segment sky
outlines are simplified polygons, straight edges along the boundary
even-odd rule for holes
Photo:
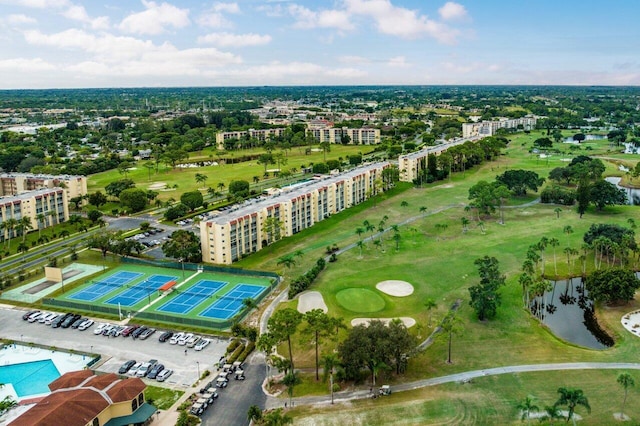
[[[0,89],[33,89],[56,88],[322,85],[430,85],[455,84],[562,85],[640,85],[640,0],[438,0],[245,0],[229,1],[159,0],[0,0]]]

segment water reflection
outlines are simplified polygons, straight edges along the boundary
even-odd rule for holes
[[[571,279],[551,282],[551,290],[545,292],[543,296],[536,297],[531,304],[531,313],[538,318],[558,337],[578,345],[594,349],[604,349],[613,345],[614,341],[599,325],[595,316],[592,301],[588,297],[588,293],[584,288],[581,277]]]
[[[635,205],[640,205],[640,190],[638,189],[621,186],[619,184],[622,178],[618,177],[608,177],[604,180],[613,184],[618,188],[624,190],[627,196],[628,204]]]

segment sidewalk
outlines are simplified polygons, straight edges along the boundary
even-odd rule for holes
[[[195,383],[195,387],[190,387],[186,389],[184,394],[167,410],[159,410],[160,412],[154,419],[151,424],[159,426],[175,426],[177,422],[179,415],[178,407],[189,398],[192,394],[196,392],[196,389],[199,389],[199,385],[200,381]]]

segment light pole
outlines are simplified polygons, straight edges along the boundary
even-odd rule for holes
[[[200,374],[199,361],[196,361],[198,374],[198,381],[200,378]]]
[[[93,345],[91,345],[90,348],[90,353],[93,354]]]

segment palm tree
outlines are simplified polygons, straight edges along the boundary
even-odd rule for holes
[[[628,373],[622,373],[617,377],[617,381],[624,389],[624,397],[620,414],[620,420],[624,420],[625,416],[624,414],[624,410],[628,394],[628,388],[634,386],[635,382],[632,376]]]
[[[251,422],[252,420],[255,424],[259,424],[262,419],[263,414],[262,410],[259,406],[255,405],[251,405],[247,413],[247,419]]]
[[[572,226],[571,225],[567,225],[563,228],[563,232],[568,235],[572,234],[574,231]]]
[[[364,242],[361,240],[356,243],[356,244],[360,251],[359,259],[360,257],[360,260],[363,256],[362,255],[362,251],[364,246]]]
[[[396,251],[398,252],[399,250],[401,237],[400,233],[394,233],[393,237],[392,237],[396,244]]]
[[[456,317],[456,311],[450,311],[444,318],[440,325],[440,326],[447,336],[448,338],[448,354],[447,363],[450,364],[452,363],[451,358],[452,338],[453,334],[458,335],[462,332],[462,323],[459,318]]]
[[[437,308],[437,304],[435,300],[432,298],[427,298],[425,301],[424,305],[426,308],[428,312],[428,326],[431,327],[431,321],[432,317],[431,313],[432,309]]]
[[[38,237],[42,236],[41,235],[41,230],[44,226],[44,222],[46,217],[45,214],[41,213],[39,213],[36,215],[36,219],[38,224]],[[42,224],[43,226],[40,225]]]
[[[534,397],[530,396],[526,396],[524,400],[519,403],[516,408],[522,411],[521,421],[527,419],[527,424],[530,424],[531,413],[539,411],[539,407],[533,403]]]
[[[362,238],[361,235],[365,232],[363,228],[361,227],[357,227],[359,228],[356,228],[355,232],[358,236],[361,242]]]
[[[410,204],[405,200],[403,200],[400,205],[402,206],[400,207],[406,207]]]
[[[33,229],[33,226],[31,222],[31,218],[29,216],[25,216],[18,220],[18,224],[16,225],[16,229],[19,229],[22,234],[22,242],[25,242],[26,239],[26,235],[30,229]]]
[[[208,176],[204,174],[198,173],[195,174],[195,179],[197,184],[204,184],[208,178]]]
[[[483,221],[479,221],[478,220],[477,225],[480,229],[482,234],[484,235],[485,233],[485,229],[484,225],[485,225]]]
[[[296,262],[293,256],[294,255],[289,254],[278,259],[277,263],[278,267],[279,265],[283,265],[286,269],[290,269],[294,266],[295,266]],[[283,278],[285,275],[285,269],[283,269]]]
[[[572,420],[574,426],[576,425],[574,414],[576,406],[580,405],[586,408],[589,413],[590,411],[590,406],[587,398],[581,389],[570,388],[566,387],[560,387],[557,392],[560,394],[558,401],[556,401],[555,406],[567,406],[568,408],[567,421]]]
[[[426,206],[421,206],[419,209],[420,213],[422,213],[423,217],[427,216],[426,215],[427,210],[428,210]]]
[[[217,184],[219,191],[222,191],[224,189],[225,185],[223,182],[221,182]]]
[[[554,405],[552,406],[545,406],[544,410],[545,414],[540,418],[540,422],[541,421],[549,420],[550,424],[553,425],[554,420],[562,418],[562,416],[560,410]]]
[[[557,218],[558,220],[560,216],[561,211],[562,213],[562,208],[558,207],[554,209],[555,214],[556,212]]]
[[[554,263],[554,269],[555,275],[557,278],[558,273],[557,272],[557,266],[556,249],[560,244],[559,240],[556,238],[553,238],[549,239],[549,245],[551,245],[553,249]]]
[[[266,426],[282,426],[293,423],[293,419],[287,414],[283,414],[282,408],[278,408],[263,415],[261,425]]]
[[[333,398],[334,388],[333,377],[335,368],[339,365],[339,359],[337,354],[331,353],[323,356],[322,358],[324,366],[324,379],[326,382],[326,376],[329,375],[330,381],[331,404],[334,404]]]
[[[462,232],[465,233],[468,231],[468,226],[470,222],[466,217],[462,217],[461,219],[462,227]]]
[[[282,380],[282,382],[287,388],[287,392],[289,396],[289,406],[293,406],[291,404],[294,391],[294,387],[301,382],[300,378],[296,375],[295,371],[291,370]]]

